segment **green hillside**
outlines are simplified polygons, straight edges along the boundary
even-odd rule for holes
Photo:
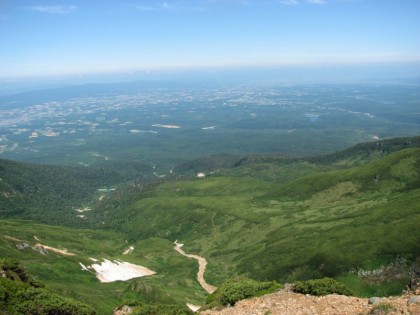
[[[69,298],[52,293],[44,288],[43,282],[33,280],[19,264],[16,259],[0,259],[0,313],[4,315],[31,314],[37,314],[42,315],[51,314],[74,315],[95,315],[96,311],[92,307]]]
[[[359,145],[342,152],[315,158],[289,159],[273,156],[234,157],[222,155],[191,161],[193,171],[206,170],[207,176],[202,180],[181,174],[192,174],[187,163],[183,165],[185,173],[177,173],[158,182],[118,186],[115,192],[98,193],[97,188],[111,187],[119,179],[111,173],[87,168],[77,169],[31,165],[8,161],[0,162],[1,218],[21,218],[69,225],[65,227],[38,224],[31,221],[0,220],[0,257],[19,258],[29,274],[45,283],[47,289],[95,306],[99,314],[110,314],[115,307],[124,303],[176,304],[184,307],[185,303],[202,304],[207,294],[196,280],[197,262],[182,256],[173,249],[173,241],[184,243],[185,252],[202,255],[208,262],[205,279],[216,286],[239,274],[257,280],[275,280],[281,283],[328,276],[339,279],[345,283],[359,296],[399,294],[408,282],[410,266],[420,259],[420,137],[382,141]],[[92,263],[91,258],[125,261],[150,268],[156,275],[124,281],[100,283],[92,272],[83,271],[80,263],[86,266]],[[46,256],[32,248],[37,242],[76,254],[70,257],[50,250]],[[84,212],[85,219],[76,218],[75,208],[87,205],[93,210]],[[132,254],[122,255],[129,245],[135,248]],[[72,229],[85,226],[92,229]]]
[[[353,167],[343,167],[343,162],[328,166],[299,160],[286,165],[265,163],[273,174],[267,175],[267,166],[259,169],[263,176],[258,177],[258,169],[254,165],[245,164],[238,169],[229,169],[202,180],[170,182],[140,191],[131,199],[125,201],[118,212],[105,207],[92,214],[107,221],[106,227],[120,230],[133,240],[156,236],[184,242],[188,251],[200,253],[210,260],[208,279],[219,284],[227,277],[237,274],[245,274],[253,278],[286,281],[326,276],[345,277],[356,286],[362,295],[375,290],[368,282],[361,284],[349,275],[349,271],[378,268],[392,263],[399,257],[404,257],[404,261],[413,261],[420,252],[420,148],[409,148],[397,151],[371,152],[368,163]],[[402,289],[408,275],[398,279],[390,279],[400,284],[389,284],[389,292]],[[298,178],[290,180],[296,173]]]
[[[133,301],[145,303],[160,304],[177,304],[185,307],[185,303],[199,304],[204,300],[206,293],[195,279],[198,267],[196,262],[180,255],[174,250],[172,242],[158,238],[153,238],[126,243],[124,236],[119,233],[108,231],[76,230],[57,226],[37,224],[26,221],[0,220],[0,257],[9,257],[18,258],[28,273],[45,284],[46,288],[54,292],[77,300],[95,307],[99,314],[112,314],[112,310],[119,305]],[[88,266],[93,263],[91,257],[100,261],[107,259],[111,261],[118,260],[140,265],[155,271],[156,275],[119,282],[101,283],[92,271],[83,271],[80,264]],[[63,255],[47,249],[46,255],[32,248],[37,243],[59,249],[65,249],[74,256]],[[134,251],[127,255],[122,254],[129,246],[134,246]]]

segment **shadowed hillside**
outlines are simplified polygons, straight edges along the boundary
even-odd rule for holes
[[[101,169],[66,167],[31,164],[0,159],[0,218],[11,218],[30,219],[40,222],[57,224],[78,225],[82,224],[81,220],[77,218],[74,209],[90,203],[97,189],[117,184],[124,180],[117,172]]]

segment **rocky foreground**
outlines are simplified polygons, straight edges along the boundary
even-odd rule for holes
[[[341,295],[329,295],[321,297],[300,294],[291,292],[290,290],[284,289],[277,292],[259,297],[239,301],[234,307],[228,307],[217,310],[206,310],[199,313],[203,315],[213,315],[217,314],[228,315],[272,315],[276,314],[287,315],[357,315],[374,314],[379,315],[383,314],[392,315],[401,314],[420,315],[420,295],[412,295],[408,294],[403,296],[382,298],[373,298],[369,299],[365,298],[350,297]]]

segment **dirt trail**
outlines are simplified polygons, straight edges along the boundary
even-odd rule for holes
[[[180,246],[177,245],[173,248],[180,254],[189,258],[195,259],[198,261],[199,265],[199,270],[197,274],[197,279],[200,284],[203,288],[205,290],[209,293],[210,293],[214,292],[217,288],[207,283],[204,278],[205,268],[206,270],[207,263],[206,259],[200,256],[191,254],[187,254],[182,250]]]
[[[43,247],[41,248],[43,248],[47,250],[53,251],[60,254],[70,256],[74,256],[77,254],[67,251],[67,249],[58,249],[50,246],[44,245],[40,243],[36,243],[34,246],[35,249]],[[21,242],[24,243],[25,241],[12,237],[8,236],[3,234],[2,236],[6,238],[17,242]],[[34,237],[35,239],[39,241],[39,238],[35,236]]]

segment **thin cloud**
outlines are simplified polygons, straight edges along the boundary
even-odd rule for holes
[[[309,3],[314,4],[324,4],[326,3],[325,0],[305,0]]]
[[[245,5],[249,5],[250,3],[249,1],[245,0],[206,0],[207,3],[212,4],[234,4]]]
[[[177,10],[180,8],[178,4],[170,4],[167,2],[162,2],[162,3],[152,6],[136,5],[135,8],[140,11],[162,11]]]
[[[205,11],[205,7],[197,5],[193,5],[188,2],[184,1],[175,1],[173,2],[165,1],[160,3],[153,6],[143,5],[139,5],[135,6],[136,9],[140,11],[171,11],[175,12],[184,11]]]
[[[288,5],[295,5],[299,4],[298,0],[278,0],[277,2],[281,4]]]
[[[160,8],[147,6],[138,5],[134,7],[137,8],[135,9],[142,11],[158,11],[159,9]]]
[[[56,6],[34,6],[26,7],[26,9],[39,12],[53,14],[67,14],[76,12],[78,9],[78,7],[73,5],[58,5]]]
[[[166,10],[173,8],[174,7],[167,2],[163,2],[161,5],[162,8]]]

